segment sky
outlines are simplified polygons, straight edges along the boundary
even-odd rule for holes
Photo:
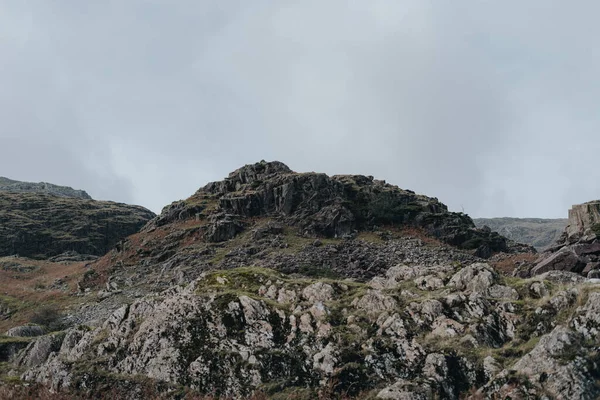
[[[441,200],[453,211],[463,211],[474,217],[565,217],[571,205],[600,198],[600,30],[598,1],[506,0],[501,1],[467,0],[313,0],[176,0],[0,0],[0,176],[35,182],[44,181],[84,189],[95,198],[143,205],[157,212],[173,201],[185,198],[210,181],[220,180],[238,167],[264,159],[282,161],[295,171],[369,175]]]

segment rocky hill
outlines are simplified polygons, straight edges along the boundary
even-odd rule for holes
[[[122,239],[136,232],[155,215],[152,212],[142,207],[109,202],[89,200],[80,197],[58,196],[51,193],[0,191],[0,256],[17,255],[40,259],[55,256],[67,251],[75,251],[82,254],[103,255],[111,249]]]
[[[536,265],[529,269],[523,269],[518,272],[522,275],[535,275],[554,270],[570,271],[594,279],[600,278],[600,201],[597,200],[574,206],[570,209],[568,223],[562,234],[556,243],[542,254]]]
[[[563,232],[568,222],[568,219],[550,219],[528,218],[508,218],[477,218],[473,219],[476,226],[480,228],[487,226],[492,230],[516,242],[523,243],[530,245],[541,251],[555,244]]]
[[[87,199],[92,200],[91,196],[82,190],[76,190],[70,187],[60,186],[43,182],[38,183],[24,182],[9,179],[4,177],[0,177],[0,192],[27,193],[42,193],[60,197]]]
[[[235,171],[222,181],[208,184],[186,200],[173,203],[137,233],[124,240],[103,257],[68,273],[70,278],[62,281],[63,299],[57,315],[38,319],[35,327],[23,326],[19,314],[28,310],[13,298],[0,298],[0,309],[7,316],[1,326],[10,328],[0,340],[0,373],[9,384],[0,387],[0,396],[38,398],[51,392],[68,398],[145,399],[155,398],[350,399],[508,399],[597,399],[600,395],[600,356],[597,345],[600,338],[600,284],[572,272],[549,271],[531,278],[513,277],[494,268],[499,263],[511,263],[522,256],[537,257],[527,246],[518,246],[488,229],[477,229],[467,215],[448,212],[441,202],[366,176],[332,176],[315,173],[295,173],[281,163],[260,162]],[[49,267],[20,260],[12,273],[34,278],[36,271],[51,271]]]

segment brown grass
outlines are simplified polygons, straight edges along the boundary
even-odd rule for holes
[[[21,258],[6,257],[0,259],[0,261],[16,261],[25,264],[39,267],[39,269],[29,272],[20,272],[0,269],[0,299],[11,304],[17,311],[8,319],[0,320],[0,332],[4,332],[12,327],[28,323],[36,311],[41,306],[53,306],[59,311],[65,309],[77,300],[72,295],[76,290],[77,283],[86,270],[84,262],[59,263]],[[64,291],[50,288],[57,279],[60,279],[69,286],[69,291]]]
[[[516,268],[522,265],[533,265],[539,257],[539,254],[531,253],[521,253],[517,254],[500,254],[493,258],[495,259],[490,260],[490,265],[496,270],[501,273],[505,275],[511,276]]]

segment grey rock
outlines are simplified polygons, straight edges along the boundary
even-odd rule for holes
[[[66,333],[60,332],[40,337],[29,344],[16,360],[15,363],[17,366],[30,368],[39,366],[48,360],[48,358],[52,352],[58,352],[61,348],[62,342]]]
[[[37,325],[26,325],[22,326],[19,326],[12,328],[6,332],[6,336],[13,337],[32,337],[41,336],[46,333],[45,329],[41,326]]]
[[[24,182],[17,181],[2,177],[0,177],[0,191],[20,193],[26,192],[27,193],[41,193],[48,194],[59,197],[65,197],[92,200],[91,196],[82,190],[76,190],[70,187],[60,186],[43,182],[38,183]]]

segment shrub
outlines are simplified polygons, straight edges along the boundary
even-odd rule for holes
[[[45,326],[49,331],[56,331],[61,330],[64,326],[62,321],[63,317],[62,313],[58,310],[56,306],[50,305],[46,305],[39,308],[34,312],[30,318],[30,322],[34,324]]]

